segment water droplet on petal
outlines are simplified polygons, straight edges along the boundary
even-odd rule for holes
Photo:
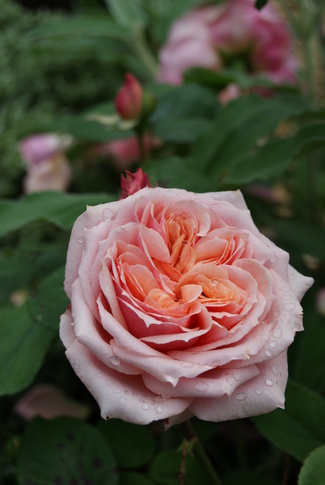
[[[274,364],[271,368],[272,373],[273,373],[276,377],[279,373],[277,368]]]
[[[282,332],[280,328],[276,328],[273,333],[274,337],[276,338],[280,338],[282,336]]]
[[[110,220],[112,217],[114,213],[110,209],[106,208],[103,212],[103,216],[105,220]]]
[[[269,346],[272,348],[275,348],[277,346],[277,342],[274,340],[273,340],[269,342]]]
[[[240,379],[240,377],[238,373],[232,373],[233,378],[238,382]]]
[[[122,392],[121,389],[117,388],[115,389],[115,393],[120,394]]]
[[[118,357],[114,356],[110,359],[111,362],[114,366],[118,366],[120,363],[120,359]]]
[[[208,389],[208,384],[204,382],[200,382],[195,385],[195,389],[201,392],[206,392]]]
[[[83,237],[79,236],[81,237],[78,237],[77,242],[80,244],[82,244],[84,240]]]
[[[272,355],[272,350],[267,348],[264,352],[266,356],[271,357]]]
[[[239,393],[237,393],[236,396],[235,396],[238,401],[244,401],[246,398],[247,397],[245,393],[241,392]]]
[[[122,397],[123,398],[120,398],[119,402],[121,406],[125,406],[126,404],[126,398]]]
[[[266,379],[265,382],[266,385],[270,387],[274,386],[273,385],[273,380],[271,379]]]
[[[213,286],[218,286],[219,283],[218,280],[215,279],[211,280],[212,287]]]
[[[263,389],[259,388],[255,388],[257,389],[255,391],[257,395],[259,395],[263,394]]]
[[[288,302],[283,305],[283,310],[288,312],[293,311],[296,307],[296,303],[294,302]]]
[[[149,410],[149,405],[147,404],[143,404],[142,407],[143,410]]]
[[[163,408],[161,406],[157,406],[155,409],[158,414],[161,414],[163,412]]]

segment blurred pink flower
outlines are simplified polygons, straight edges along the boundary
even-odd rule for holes
[[[51,419],[60,416],[69,416],[82,419],[86,418],[89,413],[89,409],[86,406],[67,397],[64,393],[54,386],[46,384],[41,384],[33,387],[23,395],[21,399],[17,403],[14,411],[28,421],[37,416],[40,416],[47,419]]]
[[[95,147],[95,151],[98,155],[111,157],[113,165],[119,170],[122,171],[136,161],[140,160],[142,157],[139,142],[136,136],[129,137],[131,138],[114,140],[110,142],[98,145]],[[147,134],[143,138],[144,152],[145,150],[146,155],[150,155],[152,149],[159,146],[161,142]]]
[[[142,106],[142,98],[143,96],[142,87],[138,81],[130,72],[125,75],[125,82],[119,90],[116,96],[115,101],[115,106],[116,110],[123,119],[129,120],[133,120],[138,118],[141,112]]]
[[[297,63],[292,51],[292,41],[290,33],[284,20],[278,15],[273,6],[269,4],[260,11],[255,8],[253,0],[229,0],[217,5],[208,5],[187,13],[173,24],[169,33],[166,43],[159,52],[160,68],[158,79],[163,82],[174,84],[181,84],[183,73],[189,67],[199,66],[219,70],[227,66],[227,60],[233,56],[240,56],[244,55],[249,73],[262,75],[277,83],[295,83]]]
[[[141,189],[145,187],[151,187],[149,179],[146,173],[145,174],[140,167],[134,174],[127,170],[125,172],[125,177],[121,174],[121,195],[120,199],[124,199],[131,195],[132,195]]]
[[[70,146],[72,142],[71,138],[67,136],[60,136],[53,134],[42,134],[27,137],[19,143],[19,149],[22,157],[26,164],[27,170],[27,174],[24,181],[24,189],[26,193],[39,192],[39,191],[52,190],[63,191],[67,189],[71,178],[71,169],[69,163],[64,154],[64,150]]]

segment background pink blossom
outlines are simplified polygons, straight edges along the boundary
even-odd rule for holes
[[[187,68],[198,66],[219,70],[227,66],[229,58],[235,56],[244,56],[248,73],[261,75],[277,83],[296,83],[297,62],[293,53],[292,39],[288,27],[269,2],[261,11],[257,10],[251,0],[229,0],[217,5],[208,5],[189,12],[179,19],[172,25],[165,44],[159,52],[160,68],[158,78],[161,82],[173,84],[181,84],[184,72]]]

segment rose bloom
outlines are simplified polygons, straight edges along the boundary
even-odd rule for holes
[[[171,28],[166,42],[159,53],[160,68],[158,78],[162,82],[173,84],[181,84],[184,71],[190,67],[199,66],[218,71],[227,66],[230,59],[243,56],[249,73],[260,75],[277,83],[296,83],[296,76],[297,64],[293,51],[291,35],[284,21],[269,2],[262,10],[256,10],[253,0],[229,0],[217,5],[209,5],[190,11],[174,23]]]
[[[61,317],[60,334],[69,360],[76,373],[98,402],[104,418],[119,418],[130,422],[144,424],[161,419],[173,424],[193,416],[215,422],[265,413],[284,405],[284,392],[287,380],[287,348],[292,343],[296,331],[302,330],[302,309],[299,302],[312,282],[311,278],[304,277],[290,266],[288,255],[260,233],[254,224],[240,191],[197,194],[177,189],[145,188],[125,199],[89,208],[78,219],[73,228],[67,256],[65,289],[72,303]]]

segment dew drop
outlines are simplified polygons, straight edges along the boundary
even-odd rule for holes
[[[240,379],[240,377],[238,373],[233,373],[232,375],[234,379],[238,382]]]
[[[103,212],[103,216],[105,220],[109,220],[111,219],[113,214],[114,214],[110,209],[106,208]]]
[[[218,286],[219,284],[218,280],[215,279],[211,280],[212,287],[213,286]]]
[[[115,392],[116,394],[120,394],[122,392],[121,389],[117,388],[116,387]]]
[[[296,303],[294,302],[288,302],[283,305],[283,310],[288,312],[293,311],[296,307]]]
[[[163,410],[164,409],[160,406],[157,406],[155,409],[158,414],[162,414]]]
[[[121,406],[125,406],[126,404],[126,400],[123,396],[122,398],[120,398],[119,402]]]
[[[274,337],[276,338],[280,338],[282,336],[282,332],[280,328],[276,328],[273,333]]]
[[[143,410],[149,410],[149,405],[147,404],[143,404],[142,407]]]
[[[258,396],[259,395],[263,394],[263,390],[260,388],[256,388],[255,392]]]
[[[272,350],[267,348],[264,352],[266,356],[271,357],[272,355]]]
[[[271,379],[266,379],[265,382],[266,385],[270,387],[274,386],[273,385],[273,380]]]
[[[241,393],[236,394],[236,399],[239,401],[244,401],[246,398],[247,397],[245,393],[241,392]]]
[[[279,316],[279,312],[278,311],[274,311],[274,316],[275,318]]]
[[[206,392],[208,389],[208,384],[207,384],[204,382],[200,382],[195,385],[195,389],[201,392]]]
[[[118,366],[120,363],[120,359],[118,357],[114,356],[110,359],[111,362],[114,366]]]
[[[271,368],[272,373],[273,373],[276,377],[279,373],[277,368],[274,364]]]
[[[277,346],[277,342],[274,340],[273,340],[269,342],[269,346],[272,348],[275,348]]]
[[[84,240],[83,237],[79,236],[81,237],[78,237],[77,242],[80,244],[82,244]]]

